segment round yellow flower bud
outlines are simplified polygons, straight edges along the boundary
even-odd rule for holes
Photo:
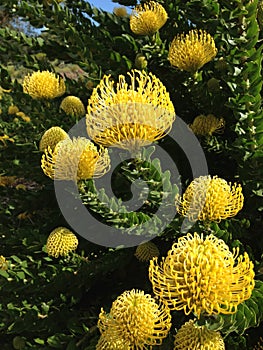
[[[208,114],[207,116],[203,115],[200,115],[195,118],[192,124],[188,125],[196,135],[205,136],[210,136],[214,133],[222,133],[224,130],[225,124],[225,120],[222,118],[218,118],[216,117],[212,114]]]
[[[82,102],[78,97],[74,96],[66,96],[62,101],[60,105],[60,107],[66,114],[71,116],[74,117],[81,117],[85,115],[85,108]]]
[[[219,80],[215,78],[210,78],[212,79],[209,79],[207,83],[207,87],[209,92],[218,92],[220,89],[220,80]]]
[[[52,151],[58,143],[59,142],[69,137],[67,133],[61,128],[57,126],[54,126],[47,130],[43,135],[40,141],[39,148],[42,152],[49,147],[50,147]]]
[[[140,53],[136,55],[135,62],[135,67],[138,69],[142,70],[146,68],[148,64],[146,57],[142,54],[140,54]]]
[[[158,247],[153,243],[149,241],[150,242],[143,243],[138,246],[137,246],[135,254],[136,258],[141,261],[148,261],[152,259],[154,257],[158,257],[160,253]]]
[[[47,250],[48,255],[58,258],[60,256],[67,256],[68,254],[76,249],[78,245],[78,240],[76,236],[69,229],[62,227],[58,227],[51,232],[47,240],[46,248]]]

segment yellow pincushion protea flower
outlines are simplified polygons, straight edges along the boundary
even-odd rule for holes
[[[37,71],[30,74],[25,77],[23,83],[23,91],[28,94],[34,99],[53,99],[60,96],[64,94],[66,89],[64,80],[60,77],[57,77],[54,73],[47,71]]]
[[[191,73],[195,73],[199,69],[205,64],[210,61],[216,56],[217,52],[215,45],[214,39],[205,31],[199,30],[191,30],[188,34],[184,34],[178,35],[174,38],[171,44],[169,51],[168,58],[172,66],[178,67],[180,69],[187,71]]]
[[[216,176],[211,177],[209,174],[208,176],[201,176],[192,181],[181,198],[177,197],[176,201],[177,209],[180,215],[187,217],[191,221],[193,222],[197,220],[206,221],[215,221],[219,222],[220,220],[235,216],[243,207],[244,198],[241,185],[234,183],[233,186],[225,180]]]
[[[56,148],[55,147],[58,143],[58,142],[62,141],[67,138],[69,138],[68,134],[61,128],[57,126],[54,126],[45,131],[45,132],[42,137],[39,144],[39,150],[42,151],[43,151],[49,147],[50,147],[52,151]]]
[[[66,96],[62,101],[60,105],[60,107],[66,114],[75,117],[80,117],[85,115],[85,108],[82,102],[78,97],[74,96]]]
[[[8,263],[5,258],[5,257],[1,255],[0,258],[0,270],[4,270],[4,271],[8,269]]]
[[[211,234],[205,238],[195,233],[193,235],[189,234],[179,238],[177,243],[174,243],[166,258],[163,258],[159,265],[155,257],[150,262],[149,273],[149,277],[152,284],[154,293],[173,310],[183,310],[187,315],[193,312],[199,319],[201,314],[210,315],[221,313],[224,314],[231,314],[237,312],[237,306],[245,300],[249,299],[255,284],[254,279],[253,263],[250,260],[247,253],[242,256],[237,257],[239,250],[235,249],[231,252],[225,242]]]
[[[137,70],[133,70],[128,75],[130,79],[130,84],[127,83],[123,75],[119,75],[119,80],[117,84],[108,76],[104,76],[100,83],[93,91],[88,104],[86,120],[87,126],[87,131],[91,139],[97,143],[107,147],[108,146],[118,147],[132,151],[149,144],[165,136],[170,130],[175,119],[175,114],[173,105],[170,99],[169,95],[161,81],[152,74],[148,74]]]
[[[115,344],[120,343],[123,349],[145,349],[149,346],[160,345],[163,339],[168,335],[171,325],[171,316],[168,308],[164,305],[158,305],[150,295],[138,290],[126,291],[117,298],[113,303],[109,314],[106,314],[102,308],[101,312],[99,316],[98,326],[103,338],[103,341],[109,344]]]
[[[167,12],[160,3],[153,1],[149,2],[135,7],[130,17],[130,27],[132,32],[139,35],[151,35],[158,31],[166,22],[168,18]]]
[[[60,256],[67,256],[68,254],[76,249],[78,245],[78,240],[76,236],[71,231],[64,227],[58,227],[51,232],[47,240],[46,248],[47,250],[48,255],[58,258]]]
[[[53,150],[49,146],[46,148],[42,157],[41,166],[45,174],[51,178],[57,180],[70,180],[74,181],[91,179],[91,178],[103,176],[110,168],[110,160],[107,149],[100,148],[98,151],[96,147],[90,140],[83,137],[78,137],[71,140],[70,138],[66,138],[58,143]]]
[[[214,133],[219,133],[223,132],[225,124],[225,122],[223,118],[217,118],[212,114],[210,114],[206,116],[204,115],[200,115],[196,117],[191,125],[189,125],[193,132],[197,135],[204,136],[208,136],[213,134]]]
[[[149,241],[141,244],[137,246],[135,253],[136,258],[141,261],[148,261],[152,259],[154,257],[158,257],[160,253],[158,247],[153,243]]]
[[[209,330],[204,326],[199,326],[195,325],[194,320],[191,320],[187,322],[180,328],[175,336],[174,343],[174,350],[223,350],[225,349],[224,341],[220,333],[215,331]]]

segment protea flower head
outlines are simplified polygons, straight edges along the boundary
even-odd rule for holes
[[[103,338],[99,341],[103,344],[108,344],[112,346],[108,348],[104,347],[97,347],[97,350],[102,349],[116,349],[112,347],[119,343],[119,349],[145,349],[149,346],[160,345],[163,339],[168,335],[171,325],[171,317],[168,308],[164,305],[159,305],[150,295],[138,290],[133,290],[129,291],[126,291],[117,298],[113,303],[109,314],[106,314],[103,308],[99,316],[98,326]]]
[[[139,35],[151,35],[158,31],[166,22],[168,18],[167,12],[161,4],[154,1],[150,1],[141,5],[137,5],[132,12],[130,19],[130,27],[132,32]]]
[[[109,76],[104,76],[98,86],[94,89],[89,101],[87,109],[88,112],[86,117],[87,131],[91,139],[103,146],[111,146],[126,149],[130,151],[137,150],[141,147],[149,144],[164,137],[170,130],[175,119],[175,114],[173,105],[166,89],[159,79],[150,73],[148,75],[145,71],[132,70],[127,79],[121,74],[116,84]],[[126,80],[130,80],[130,85]]]
[[[159,264],[156,257],[150,261],[149,272],[149,277],[152,284],[154,293],[167,305],[173,310],[183,310],[187,315],[193,312],[199,319],[201,314],[207,315],[211,315],[220,313],[225,314],[231,314],[237,312],[237,306],[245,300],[249,299],[255,284],[254,279],[253,263],[250,260],[247,253],[238,257],[239,250],[235,249],[231,252],[225,242],[211,234],[206,237],[193,233],[179,238],[177,243],[174,243],[167,255]]]
[[[207,176],[201,176],[193,180],[187,188],[183,196],[176,199],[176,204],[179,214],[186,217],[193,222],[197,220],[206,221],[214,221],[218,222],[224,219],[234,216],[243,208],[244,198],[241,185],[236,183],[233,186],[225,180],[216,176],[211,177],[210,175]]]
[[[110,168],[110,160],[107,149],[99,148],[99,151],[97,148],[91,141],[83,137],[72,138],[66,138],[62,141],[58,142],[53,151],[49,146],[45,149],[42,157],[41,166],[45,174],[51,178],[57,180],[70,180],[75,181],[91,179],[91,178],[103,176]]]
[[[191,73],[195,73],[199,69],[205,64],[210,61],[216,56],[217,52],[215,45],[214,39],[206,31],[200,30],[192,30],[187,34],[180,34],[175,37],[172,42],[170,47],[169,52],[168,58],[171,64],[171,65],[183,70],[187,71]]]
[[[53,99],[57,97],[61,96],[65,93],[66,89],[64,80],[60,77],[57,77],[54,73],[47,71],[37,71],[30,74],[25,77],[23,83],[23,91],[28,94],[34,99]]]

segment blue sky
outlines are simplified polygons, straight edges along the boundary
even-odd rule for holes
[[[113,8],[116,7],[121,6],[117,3],[114,3],[110,0],[89,0],[89,2],[90,4],[96,6],[94,7],[100,8],[106,11],[112,12]]]

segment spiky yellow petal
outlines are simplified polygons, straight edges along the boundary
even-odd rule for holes
[[[130,19],[130,27],[132,32],[139,35],[151,35],[158,31],[166,22],[168,18],[167,13],[163,6],[159,3],[154,1],[149,2],[141,5],[136,6],[132,12]]]
[[[154,293],[173,310],[184,310],[185,314],[190,314],[192,311],[199,318],[201,314],[210,315],[219,313],[226,314],[236,313],[238,304],[250,298],[255,283],[254,278],[253,264],[246,253],[242,256],[237,257],[238,253],[238,249],[234,249],[233,254],[229,249],[225,242],[211,234],[205,238],[195,233],[193,235],[189,234],[179,238],[177,243],[174,243],[166,258],[163,258],[159,265],[155,257],[150,262],[149,273],[149,277],[152,284]]]
[[[242,188],[240,184],[233,183],[235,184],[233,186],[225,180],[216,176],[211,177],[210,175],[207,176],[201,176],[192,181],[181,198],[177,198],[176,203],[179,214],[186,217],[193,222],[197,220],[206,221],[219,221],[234,216],[242,209],[244,201],[244,197],[242,193]]]
[[[95,177],[101,177],[110,169],[110,160],[107,149],[100,148],[98,151],[96,147],[90,140],[83,137],[72,138],[66,138],[55,146],[54,152],[50,147],[46,148],[42,157],[41,166],[45,174],[51,178],[57,180],[70,180],[75,181],[89,179]]]
[[[170,130],[175,117],[174,107],[170,99],[169,95],[161,81],[152,74],[148,74],[137,70],[133,70],[128,75],[130,79],[130,84],[127,83],[124,76],[120,75],[117,84],[108,76],[104,76],[98,86],[94,89],[88,104],[86,121],[87,125],[87,131],[92,140],[104,146],[112,146],[132,150],[149,144],[165,136]]]
[[[213,59],[216,55],[217,51],[214,40],[206,31],[200,30],[192,30],[187,34],[180,34],[175,37],[172,42],[169,51],[168,58],[171,64],[172,65],[181,69],[189,72],[194,73],[199,69],[205,64]]]
[[[30,74],[25,77],[23,83],[23,91],[28,94],[34,99],[53,99],[60,96],[64,94],[66,89],[64,80],[60,77],[57,77],[54,73],[47,71],[37,71]]]

